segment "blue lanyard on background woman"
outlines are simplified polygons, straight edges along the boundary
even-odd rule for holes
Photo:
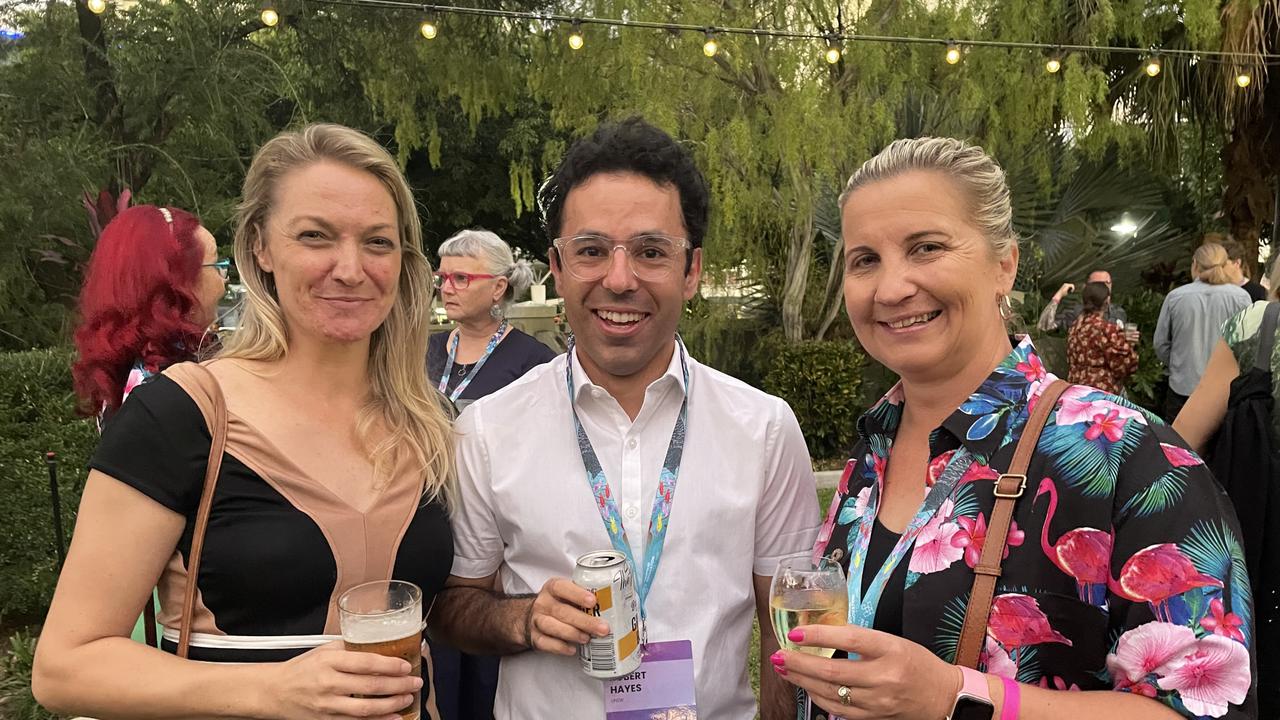
[[[624,555],[636,579],[639,606],[642,622],[642,644],[647,644],[646,599],[655,578],[665,541],[674,493],[680,469],[685,439],[690,378],[682,340],[677,335],[676,343],[680,356],[684,382],[684,396],[664,461],[653,505],[646,541],[643,562],[643,571],[639,572],[615,499],[610,491],[607,479],[589,438],[580,421],[574,401],[573,367],[574,341],[571,335],[568,345],[566,367],[566,380],[578,444],[588,480],[600,514],[615,550]]]
[[[900,537],[895,547],[871,581],[864,598],[862,580],[866,569],[865,564],[871,534],[879,508],[881,479],[871,487],[866,510],[858,521],[856,543],[851,549],[848,579],[849,607],[849,623],[867,628],[873,627],[878,605],[885,586],[896,568],[909,552],[926,525],[931,521],[952,492],[971,463],[971,453],[962,446],[948,462],[941,476],[930,490],[920,508]]]
[[[508,322],[505,318],[499,325],[495,333],[488,342],[484,353],[471,370],[450,395],[448,391],[448,381],[454,365],[457,350],[460,340],[461,330],[459,329],[450,342],[447,362],[438,385],[438,391],[449,396],[449,400],[455,403],[493,352],[508,327]]]

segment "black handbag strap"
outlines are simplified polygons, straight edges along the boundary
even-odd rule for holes
[[[1267,304],[1258,336],[1258,349],[1255,361],[1254,367],[1261,371],[1269,371],[1271,366],[1270,362],[1274,346],[1275,332],[1278,317],[1280,317],[1280,302],[1273,301]]]

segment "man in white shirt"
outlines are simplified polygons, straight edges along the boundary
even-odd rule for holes
[[[632,691],[585,675],[577,656],[579,645],[607,633],[607,624],[587,613],[596,596],[568,580],[580,555],[601,549],[629,549],[651,647],[692,647],[692,660],[681,671],[693,676],[647,686],[630,701],[661,705],[684,681],[696,698],[698,717],[713,720],[751,720],[757,711],[746,670],[753,610],[761,623],[760,658],[776,650],[768,609],[769,582],[779,558],[810,551],[819,522],[814,480],[803,436],[788,404],[696,362],[675,338],[683,306],[698,289],[708,204],[707,186],[688,153],[663,132],[637,119],[604,126],[574,146],[539,193],[557,287],[577,343],[572,350],[468,408],[457,421],[460,504],[453,516],[456,549],[453,574],[431,613],[431,630],[467,652],[503,655],[494,716],[499,719],[605,719],[607,694]],[[761,673],[761,715],[767,720],[794,716],[794,698],[772,671]],[[604,517],[621,521],[611,533]],[[492,591],[500,569],[502,593]],[[594,488],[585,468],[594,467]],[[657,555],[656,571],[645,572]]]

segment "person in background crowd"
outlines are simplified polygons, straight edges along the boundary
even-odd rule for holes
[[[1042,331],[1048,332],[1061,328],[1069,330],[1082,312],[1082,303],[1071,296],[1075,289],[1075,284],[1064,283],[1055,293],[1042,312],[1036,326]],[[1104,319],[1114,324],[1123,325],[1127,320],[1125,309],[1111,302],[1104,315]],[[1110,292],[1112,288],[1112,277],[1108,270],[1096,269],[1087,276],[1087,283],[1097,282],[1105,284]]]
[[[709,205],[707,185],[688,152],[662,131],[636,118],[601,128],[574,144],[539,194],[555,280],[577,342],[570,351],[464,410],[457,423],[461,510],[454,515],[456,554],[452,575],[432,614],[433,631],[464,651],[503,655],[494,716],[500,719],[600,720],[609,684],[583,674],[578,646],[607,633],[606,623],[584,611],[596,607],[596,595],[569,580],[579,555],[612,547],[631,564],[650,648],[691,649],[690,669],[666,675],[652,697],[696,696],[698,718],[753,720],[758,708],[745,669],[754,616],[768,628],[770,579],[780,558],[810,549],[818,524],[815,486],[805,441],[788,404],[707,367],[688,355],[676,332],[685,304],[698,290]],[[761,716],[766,720],[795,717],[785,684],[766,674],[761,683]],[[772,632],[759,633],[763,657],[778,646]],[[492,589],[499,570],[503,592]]]
[[[194,359],[206,346],[207,331],[215,320],[217,301],[223,296],[230,260],[217,260],[215,239],[193,214],[174,208],[141,205],[125,209],[103,229],[88,264],[79,300],[80,323],[73,336],[78,356],[71,371],[81,413],[98,417],[99,427],[121,406],[131,390],[145,379],[178,362]]]
[[[1172,290],[1163,301],[1154,336],[1154,348],[1158,356],[1169,368],[1169,385],[1164,416],[1171,423],[1199,382],[1214,346],[1219,340],[1224,321],[1251,304],[1249,294],[1234,282],[1226,249],[1215,243],[1205,243],[1193,254],[1191,272],[1193,281]]]
[[[1229,266],[1233,276],[1233,281],[1247,292],[1253,302],[1265,301],[1267,297],[1267,291],[1262,284],[1251,279],[1244,273],[1244,260],[1245,254],[1243,245],[1238,241],[1216,234],[1206,235],[1206,241],[1219,242],[1227,252],[1230,262]]]
[[[846,307],[860,345],[902,380],[858,421],[859,438],[814,552],[848,569],[850,624],[798,626],[790,636],[797,644],[851,654],[830,658],[782,650],[768,664],[808,693],[827,717],[921,720],[1018,717],[1041,720],[1099,718],[1252,717],[1249,577],[1231,560],[1239,535],[1230,503],[1200,461],[1167,426],[1122,399],[1087,386],[1071,386],[1055,403],[1029,463],[1006,537],[989,534],[997,478],[1008,470],[1029,415],[1052,382],[1029,339],[1012,348],[1005,330],[1019,255],[1005,173],[980,148],[948,137],[896,141],[853,173],[841,198]],[[954,662],[979,560],[989,542],[1001,542],[1006,554],[982,635],[978,669],[957,667]]]
[[[533,270],[527,261],[514,261],[510,246],[493,233],[481,230],[464,230],[445,241],[439,248],[440,266],[434,277],[448,317],[458,325],[451,333],[436,333],[429,341],[427,363],[430,380],[460,409],[470,402],[504,387],[532,368],[548,361],[556,354],[550,348],[508,323],[505,316],[507,308],[527,291],[533,280]]]
[[[550,348],[506,322],[505,312],[512,302],[526,292],[534,277],[528,261],[515,261],[510,247],[494,233],[481,230],[463,230],[444,242],[438,250],[441,260],[435,278],[449,319],[458,325],[452,332],[432,335],[428,348],[428,378],[459,408],[500,389],[556,355]],[[492,717],[498,677],[498,657],[464,654],[440,641],[431,645],[431,656],[438,707],[444,720],[484,720]]]
[[[137,388],[108,425],[93,457],[70,550],[38,644],[31,691],[42,705],[62,715],[161,718],[397,718],[419,690],[432,718],[429,688],[404,659],[342,649],[335,600],[355,584],[394,578],[419,585],[426,608],[447,578],[453,552],[447,505],[454,499],[452,429],[423,371],[431,298],[431,268],[422,252],[420,224],[409,187],[391,155],[368,136],[344,126],[318,124],[282,133],[259,148],[246,176],[235,237],[235,257],[247,293],[242,323],[218,358],[207,364],[176,364]],[[189,659],[175,657],[197,506],[201,497],[217,393],[226,397],[227,435],[197,579]],[[128,640],[127,631],[158,581],[164,631],[161,650]]]
[[[1070,382],[1093,387],[1115,395],[1121,394],[1125,380],[1138,369],[1138,355],[1133,345],[1134,340],[1115,324],[1104,319],[1110,300],[1110,288],[1104,283],[1094,282],[1087,284],[1082,292],[1083,313],[1072,325],[1068,335],[1067,350]]]

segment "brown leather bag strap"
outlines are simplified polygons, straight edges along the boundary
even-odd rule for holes
[[[200,561],[214,493],[225,448],[228,422],[225,398],[215,377],[204,366],[193,364],[194,368],[205,375],[204,382],[208,384],[213,404],[213,415],[210,428],[211,440],[202,493],[197,512],[191,547],[189,552],[186,582],[177,650],[177,655],[184,658],[188,656]]]
[[[1071,384],[1057,379],[1039,395],[1035,408],[1023,429],[1008,471],[998,478],[994,491],[995,501],[984,544],[977,566],[954,664],[973,668],[977,668],[986,633],[997,580],[1001,574],[1001,568],[1014,510],[1027,485],[1026,473],[1036,446],[1049,416],[1063,393]]]

